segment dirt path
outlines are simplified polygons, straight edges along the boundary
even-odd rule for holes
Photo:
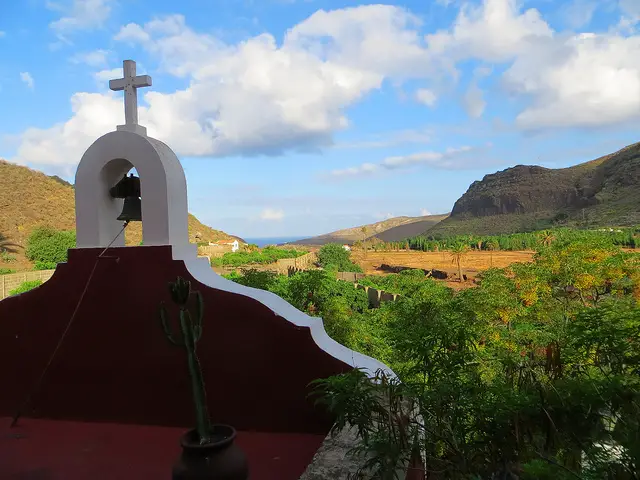
[[[419,252],[415,251],[385,252],[368,252],[365,259],[363,251],[353,251],[352,256],[353,261],[359,264],[367,274],[385,274],[385,272],[377,269],[383,264],[414,268],[442,270],[452,274],[457,273],[456,267],[453,263],[449,252]],[[478,273],[491,267],[502,268],[517,262],[530,262],[534,256],[534,251],[500,251],[496,252],[480,251],[470,251],[463,260],[462,265],[463,272],[471,281]],[[454,288],[459,288],[473,285],[472,281],[465,282],[462,286],[458,281],[447,282],[448,285]]]

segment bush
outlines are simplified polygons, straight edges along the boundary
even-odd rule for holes
[[[15,273],[15,270],[7,268],[0,268],[0,275],[3,275]]]
[[[31,290],[39,286],[43,283],[41,280],[35,280],[31,281],[27,281],[23,282],[20,286],[13,290],[9,291],[9,296],[17,295]]]
[[[52,270],[56,268],[58,264],[54,262],[50,262],[36,261],[34,265],[34,270],[38,271],[43,270]]]
[[[344,249],[342,245],[335,243],[330,243],[321,247],[318,253],[318,264],[326,270],[331,270],[346,272],[362,272],[360,266],[353,263],[350,258],[350,252]]]
[[[28,259],[34,262],[45,262],[49,264],[55,264],[67,261],[68,249],[76,247],[76,235],[74,231],[60,231],[47,227],[39,227],[32,232],[27,242],[27,246],[25,254]]]

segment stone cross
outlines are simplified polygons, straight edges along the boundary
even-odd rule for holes
[[[109,82],[109,88],[114,91],[124,90],[125,96],[124,102],[125,104],[125,125],[117,127],[118,130],[127,130],[145,134],[146,136],[146,128],[138,126],[138,116],[137,89],[143,87],[147,87],[152,85],[152,80],[150,76],[146,75],[136,76],[136,63],[132,60],[124,60],[123,64],[124,78],[111,80]]]

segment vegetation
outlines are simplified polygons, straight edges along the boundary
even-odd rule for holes
[[[15,273],[15,270],[7,268],[0,268],[0,275],[3,275]]]
[[[273,263],[280,259],[292,258],[296,258],[306,254],[306,251],[294,249],[282,249],[274,246],[270,246],[258,251],[247,251],[229,252],[220,257],[211,259],[211,266],[227,266],[238,267],[248,265],[257,264],[261,265]]]
[[[34,280],[32,281],[26,281],[19,285],[16,289],[9,291],[9,296],[17,295],[31,290],[43,284],[41,280]]]
[[[326,270],[346,272],[362,272],[360,266],[352,262],[350,256],[352,254],[341,245],[336,243],[330,243],[321,247],[318,253],[318,265]]]
[[[454,246],[462,244],[467,245],[470,249],[481,250],[502,250],[511,251],[534,250],[544,246],[548,246],[555,241],[566,242],[577,242],[594,241],[616,246],[631,248],[640,247],[640,227],[626,228],[606,228],[594,230],[583,230],[564,227],[532,232],[490,236],[468,235],[460,235],[448,237],[442,237],[431,235],[420,236],[407,239],[410,250],[433,251],[449,250]],[[399,244],[382,244],[376,247],[381,250],[390,249]]]
[[[68,249],[76,247],[76,237],[74,231],[58,231],[49,227],[38,227],[32,232],[27,241],[27,247],[24,253],[28,259],[36,263],[36,269],[41,269],[54,268],[57,263],[67,262]]]
[[[574,236],[556,231],[539,235],[534,262],[484,271],[477,286],[457,292],[415,270],[393,275],[368,277],[359,282],[403,295],[398,301],[383,303],[379,309],[369,310],[362,292],[347,282],[336,281],[327,271],[302,272],[290,277],[248,272],[230,277],[235,281],[269,290],[314,315],[322,315],[328,333],[342,344],[383,361],[397,373],[398,379],[388,378],[380,371],[377,384],[358,371],[316,382],[318,398],[336,415],[338,428],[348,423],[355,426],[363,438],[358,450],[368,455],[364,478],[394,479],[396,465],[423,454],[425,478],[452,479],[638,479],[640,466],[640,310],[640,256],[616,246],[610,237],[587,234]]]

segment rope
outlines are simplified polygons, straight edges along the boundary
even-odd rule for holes
[[[119,237],[124,231],[130,222],[127,220],[120,231],[103,251],[97,257],[86,283],[83,291],[67,324],[54,350],[47,363],[38,380],[33,387],[18,410],[13,417],[10,429],[15,426],[22,413],[29,405],[33,396],[39,392],[43,381],[72,324],[78,312],[89,286],[95,272],[100,259]]]

